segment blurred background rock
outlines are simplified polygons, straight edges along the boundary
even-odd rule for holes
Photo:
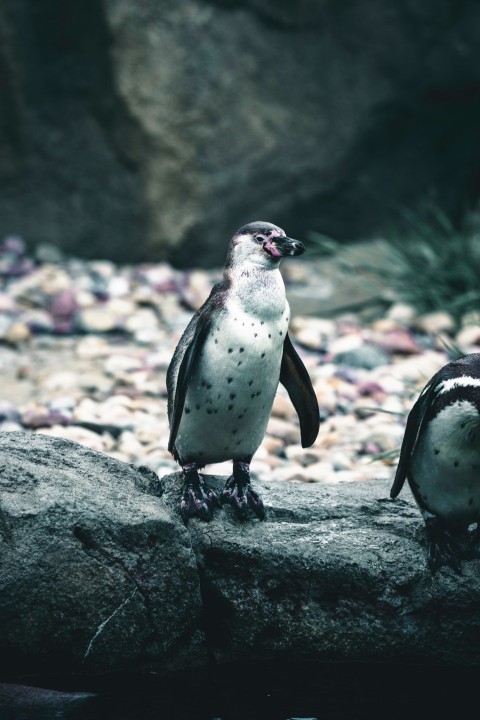
[[[480,189],[480,3],[473,0],[296,0],[185,0],[2,0],[0,12],[0,235],[22,235],[30,247],[43,243],[58,245],[66,254],[125,262],[167,260],[178,266],[222,265],[227,241],[237,227],[252,219],[267,219],[285,227],[290,235],[301,237],[314,230],[344,241],[372,237],[398,222],[400,208],[413,208],[428,195],[456,225],[476,203]]]

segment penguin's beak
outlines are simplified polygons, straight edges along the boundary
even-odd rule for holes
[[[276,258],[288,256],[294,256],[301,255],[305,250],[304,245],[299,241],[283,236],[285,237],[276,237],[267,239],[263,244],[263,248],[271,257]]]

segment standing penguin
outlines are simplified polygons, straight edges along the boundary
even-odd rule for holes
[[[319,408],[309,376],[288,335],[290,311],[279,266],[283,256],[303,254],[305,248],[302,243],[287,237],[282,229],[268,222],[254,222],[239,228],[230,242],[223,279],[214,286],[206,302],[194,315],[178,343],[167,373],[168,409],[170,428],[169,450],[182,467],[184,476],[184,490],[181,502],[181,513],[184,520],[196,515],[207,521],[212,518],[212,509],[221,504],[198,471],[204,464],[233,460],[233,474],[227,481],[221,497],[221,503],[230,503],[240,518],[244,518],[249,507],[261,520],[265,516],[263,501],[250,485],[250,463],[263,438],[279,381],[285,386],[299,417],[303,447],[311,446],[317,436],[319,427]]]
[[[428,538],[428,564],[432,572],[443,565],[448,565],[457,572],[461,572],[461,560],[480,557],[480,354],[476,353],[464,356],[444,366],[427,384],[409,414],[401,450],[399,463],[391,492],[392,499],[399,494],[406,478],[425,521]],[[477,523],[477,529],[472,533],[468,533],[468,526]]]

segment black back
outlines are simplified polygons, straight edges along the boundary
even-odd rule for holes
[[[434,375],[424,388],[409,414],[401,449],[399,462],[390,494],[392,498],[396,497],[401,490],[409,472],[410,460],[420,437],[428,422],[446,407],[458,401],[468,401],[475,405],[480,413],[480,353],[474,353],[464,356],[444,366],[439,372]],[[450,387],[445,388],[444,383],[455,380],[459,382],[452,382]],[[468,380],[479,381],[479,385],[468,384]],[[462,384],[462,378],[465,378],[465,384]]]

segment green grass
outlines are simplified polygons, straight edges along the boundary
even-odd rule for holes
[[[448,217],[435,204],[424,202],[417,211],[405,209],[401,212],[403,221],[401,230],[397,229],[385,235],[391,249],[391,261],[380,269],[373,261],[368,273],[382,279],[398,299],[413,306],[418,314],[440,311],[449,312],[457,323],[465,313],[480,310],[480,223],[478,217],[469,215],[461,227],[455,227]],[[333,239],[312,231],[308,237],[316,254],[326,256],[333,254],[342,246]],[[355,272],[356,268],[352,265],[351,270]]]
[[[393,289],[401,299],[410,304],[420,313],[425,313],[442,310],[450,313],[457,322],[467,312],[480,309],[480,228],[477,220],[471,216],[466,219],[462,227],[456,228],[444,213],[432,204],[424,206],[418,211],[403,211],[405,228],[400,234],[397,230],[390,239],[394,262],[386,271]]]

